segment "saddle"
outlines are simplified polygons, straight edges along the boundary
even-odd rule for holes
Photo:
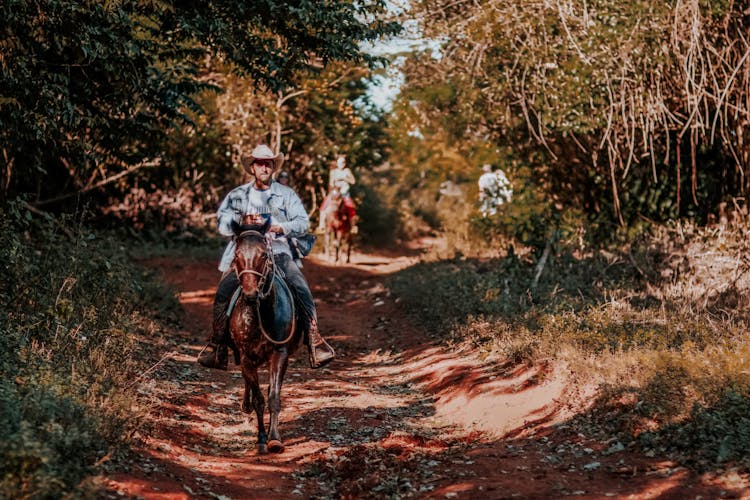
[[[305,257],[309,255],[317,238],[314,234],[308,233],[298,237],[290,237],[291,246],[295,250],[303,257]]]
[[[266,339],[275,344],[279,350],[293,334],[296,324],[296,312],[294,296],[291,290],[279,274],[275,272],[272,286],[274,291],[272,295],[255,303],[256,310],[260,319],[261,330]],[[242,294],[242,289],[239,285],[231,297],[226,313],[227,317],[231,317],[233,311]],[[232,341],[230,345],[235,351],[235,356],[237,351]]]
[[[302,236],[296,237],[287,237],[291,251],[293,260],[300,269],[303,268],[302,259],[309,255],[316,240],[318,237],[310,233],[307,233]]]

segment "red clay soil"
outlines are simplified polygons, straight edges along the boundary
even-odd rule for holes
[[[148,499],[353,498],[554,498],[573,496],[584,498],[750,498],[749,477],[730,471],[700,475],[658,456],[645,456],[613,440],[581,432],[572,418],[582,397],[566,382],[561,368],[514,366],[440,344],[410,319],[383,285],[385,277],[416,262],[416,257],[354,253],[351,265],[334,265],[317,256],[306,260],[304,270],[317,301],[321,331],[337,350],[338,358],[325,369],[310,370],[304,350],[291,362],[282,394],[281,432],[287,449],[281,454],[258,455],[255,448],[255,423],[239,411],[243,379],[232,363],[228,372],[205,369],[195,363],[210,325],[211,302],[219,274],[214,261],[160,259],[147,262],[177,289],[185,312],[181,330],[164,332],[165,340],[153,343],[165,356],[138,389],[149,405],[149,430],[141,436],[127,470],[104,478],[109,498],[135,497]]]

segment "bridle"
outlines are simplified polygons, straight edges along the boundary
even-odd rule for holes
[[[273,277],[276,272],[276,268],[273,256],[270,239],[260,232],[255,230],[247,230],[241,232],[237,238],[238,240],[248,236],[257,236],[264,240],[265,249],[264,253],[265,259],[263,270],[259,272],[253,269],[244,269],[238,272],[235,265],[235,272],[237,272],[238,280],[244,273],[252,274],[258,276],[258,293],[257,300],[261,300],[267,297],[271,292],[273,285]]]
[[[262,300],[266,298],[271,292],[273,288],[274,277],[277,272],[271,245],[271,240],[261,232],[254,230],[247,230],[241,232],[237,237],[238,240],[247,236],[256,236],[264,240],[265,248],[264,254],[265,261],[262,273],[251,269],[247,269],[237,272],[235,265],[235,271],[240,279],[242,274],[248,273],[258,276],[258,296],[253,300],[258,318],[261,317],[260,305]],[[276,345],[283,345],[289,342],[296,329],[296,316],[294,308],[294,303],[292,300],[291,307],[291,326],[288,336],[283,340],[279,341],[272,338],[263,326],[263,321],[259,319],[258,323],[262,334],[268,341]],[[283,279],[278,281],[287,291],[291,298],[292,295]]]

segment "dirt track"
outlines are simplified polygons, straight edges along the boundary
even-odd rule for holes
[[[105,478],[112,497],[175,498],[418,498],[557,498],[570,495],[582,498],[750,498],[747,478],[726,473],[722,479],[699,475],[658,457],[647,457],[619,449],[618,442],[583,434],[570,419],[574,397],[559,368],[511,366],[480,353],[457,352],[435,343],[428,333],[412,323],[383,286],[384,277],[415,262],[413,257],[354,253],[352,266],[334,266],[318,258],[308,259],[304,269],[318,303],[321,331],[337,350],[338,359],[322,370],[309,370],[304,351],[290,365],[282,395],[281,433],[287,449],[280,455],[258,455],[255,450],[255,428],[240,411],[241,374],[230,362],[230,372],[203,369],[194,362],[209,328],[211,302],[218,275],[214,262],[154,260],[147,264],[158,269],[178,289],[185,312],[183,329],[153,347],[169,354],[139,391],[152,402],[150,431],[143,439],[129,472]]]

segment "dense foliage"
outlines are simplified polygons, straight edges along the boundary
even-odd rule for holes
[[[428,52],[409,59],[405,67],[407,87],[392,122],[399,125],[395,147],[414,173],[426,167],[436,171],[435,176],[462,182],[462,177],[477,178],[480,165],[487,161],[505,169],[518,189],[528,186],[543,195],[546,207],[541,212],[532,206],[514,215],[517,222],[541,214],[549,226],[556,210],[580,211],[583,219],[594,223],[597,238],[611,237],[615,225],[634,225],[645,218],[661,221],[687,215],[704,221],[720,202],[744,195],[750,187],[745,173],[750,165],[747,112],[750,46],[746,38],[750,17],[742,2],[579,1],[559,2],[503,0],[464,2],[424,0],[413,5],[425,34],[443,42],[439,56]],[[453,170],[441,167],[447,162],[455,164]]]
[[[175,318],[176,304],[170,294],[157,287],[144,272],[130,264],[120,243],[73,226],[35,217],[20,204],[14,202],[0,212],[0,221],[4,229],[0,237],[0,416],[0,442],[0,496],[7,498],[61,498],[65,492],[81,491],[80,481],[93,471],[94,465],[127,440],[137,425],[138,413],[134,412],[132,384],[144,370],[143,360],[136,356],[139,338],[153,345],[156,341],[143,318],[147,315]]]
[[[347,1],[307,2],[266,1],[249,3],[240,1],[158,2],[143,1],[101,2],[43,0],[32,2],[8,0],[0,4],[2,54],[0,58],[0,139],[3,166],[0,193],[4,199],[24,194],[39,207],[125,179],[133,171],[164,164],[167,133],[193,121],[202,109],[197,100],[198,92],[216,88],[209,76],[201,73],[206,61],[222,61],[251,82],[251,87],[282,91],[296,84],[304,73],[316,72],[333,60],[370,64],[376,61],[362,52],[358,44],[396,31],[397,25],[376,19],[383,6],[381,2],[352,3]]]

